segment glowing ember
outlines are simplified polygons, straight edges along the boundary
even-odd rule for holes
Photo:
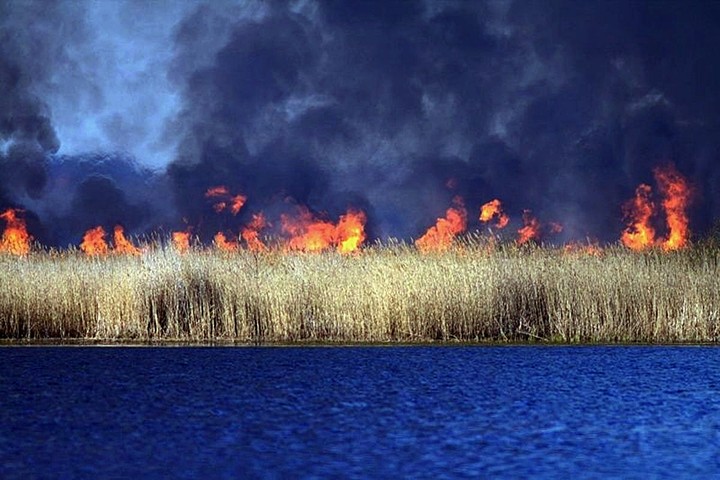
[[[236,251],[238,248],[238,244],[236,240],[228,240],[226,236],[222,232],[218,232],[214,237],[214,242],[217,248],[223,251],[230,252]]]
[[[172,241],[174,246],[179,252],[184,253],[190,250],[190,232],[177,231],[172,233]]]
[[[261,252],[267,249],[266,245],[259,238],[260,231],[266,227],[267,223],[262,212],[261,213],[253,214],[251,222],[241,230],[241,236],[247,245],[248,249],[253,252]]]
[[[637,186],[635,198],[627,202],[623,207],[623,211],[628,224],[621,236],[621,242],[627,247],[633,250],[642,250],[653,246],[655,241],[655,231],[651,223],[651,219],[654,213],[654,205],[651,199],[652,191],[651,186],[644,184]]]
[[[482,205],[479,220],[485,223],[489,222],[495,218],[495,228],[501,229],[507,226],[509,222],[509,217],[503,212],[501,200],[495,199]]]
[[[82,242],[80,246],[81,250],[86,254],[91,256],[98,255],[104,255],[108,253],[109,249],[108,245],[105,240],[106,233],[103,227],[99,226],[89,230],[84,234]]]
[[[126,238],[124,234],[124,227],[118,225],[114,227],[114,232],[113,241],[114,239],[115,252],[122,254],[138,255],[142,252]]]
[[[435,225],[429,228],[425,234],[415,241],[415,245],[421,252],[438,251],[443,251],[448,249],[451,245],[455,237],[466,230],[467,222],[467,212],[461,197],[456,196],[453,201],[456,206],[447,209],[445,217],[438,218]]]
[[[665,211],[668,228],[668,234],[662,245],[663,250],[676,250],[686,246],[689,238],[689,222],[686,211],[691,199],[691,189],[687,181],[671,164],[667,166],[656,168],[653,172],[663,198],[662,205]]]
[[[0,214],[0,219],[4,220],[6,224],[0,243],[0,251],[17,255],[27,255],[30,251],[30,244],[32,237],[28,234],[25,222],[21,219],[17,217],[19,210],[9,209]]]
[[[518,235],[517,244],[522,245],[532,240],[539,241],[540,237],[540,222],[532,215],[530,210],[523,210],[523,222],[524,226],[518,230]]]
[[[205,197],[218,200],[213,204],[213,208],[216,213],[220,213],[228,208],[232,215],[237,215],[247,201],[247,197],[241,194],[231,195],[227,187],[221,185],[209,188],[205,193]]]
[[[337,248],[340,253],[350,253],[356,251],[365,239],[365,233],[364,229],[366,221],[366,215],[361,211],[348,210],[346,214],[341,216],[336,228]]]

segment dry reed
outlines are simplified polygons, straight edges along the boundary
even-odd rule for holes
[[[637,254],[618,247],[608,248],[599,256],[540,247],[521,248],[471,238],[445,253],[421,254],[406,244],[375,245],[357,255],[284,253],[276,252],[257,254],[244,251],[231,254],[197,249],[183,255],[170,247],[155,247],[140,256],[87,257],[77,252],[38,252],[22,257],[0,254],[0,337],[7,339],[78,339],[108,341],[223,341],[244,343],[486,341],[511,342],[717,342],[720,338],[720,280],[717,247],[697,247],[669,254],[654,250]]]

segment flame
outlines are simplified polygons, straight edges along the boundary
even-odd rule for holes
[[[424,235],[415,241],[415,244],[421,252],[438,251],[443,251],[448,249],[457,235],[465,231],[467,223],[467,212],[461,197],[457,196],[453,200],[455,206],[447,209],[445,217],[438,218],[435,225],[429,228]]]
[[[172,233],[172,241],[174,246],[180,253],[184,253],[190,250],[190,232],[177,231]]]
[[[662,243],[662,248],[666,251],[680,249],[687,245],[689,234],[689,222],[686,211],[691,199],[692,192],[687,180],[671,165],[664,167],[657,167],[653,172],[660,191],[663,197],[662,204],[665,213],[669,232],[667,237]]]
[[[628,225],[623,232],[621,238],[621,242],[627,247],[633,250],[642,250],[653,246],[655,239],[655,231],[651,223],[651,219],[654,213],[654,204],[651,199],[652,191],[651,187],[645,184],[641,184],[636,188],[635,198],[627,202],[623,207],[624,215],[628,221]]]
[[[207,198],[214,198],[228,196],[230,191],[224,186],[220,185],[220,186],[211,187],[206,191],[205,196]]]
[[[242,229],[241,234],[242,239],[245,241],[249,250],[255,252],[261,252],[267,249],[266,245],[259,239],[259,232],[267,226],[266,220],[262,212],[252,215],[252,219],[250,223]]]
[[[114,234],[113,238],[115,247],[115,251],[120,254],[138,255],[142,252],[126,238],[124,234],[124,228],[117,224],[114,228]]]
[[[501,201],[498,199],[494,199],[481,206],[481,210],[479,220],[486,223],[495,218],[495,228],[501,229],[507,226],[509,222],[509,218],[503,211]]]
[[[238,245],[237,241],[229,240],[227,238],[222,232],[218,232],[214,237],[214,242],[217,248],[223,251],[230,252],[236,251],[238,249]]]
[[[109,249],[108,245],[105,240],[106,233],[102,226],[98,226],[87,231],[85,233],[80,247],[83,252],[88,255],[104,255],[108,253]]]
[[[14,209],[9,209],[0,214],[0,218],[6,222],[6,226],[0,241],[0,251],[17,255],[27,255],[30,251],[30,243],[32,238],[27,231],[25,222],[16,215],[21,211]]]
[[[311,212],[305,207],[300,207],[296,218],[286,214],[281,215],[282,232],[290,236],[286,249],[310,252],[318,252],[335,247],[339,253],[349,253],[357,250],[365,239],[365,233],[364,229],[366,220],[365,212],[348,209],[335,225],[332,222],[315,218]]]
[[[341,216],[336,228],[337,248],[340,253],[348,253],[356,251],[360,245],[366,238],[364,229],[366,221],[366,216],[363,211],[348,210],[346,214]]]
[[[556,234],[560,233],[564,230],[564,226],[561,223],[557,222],[550,222],[549,224],[551,233]]]
[[[226,186],[220,185],[208,189],[205,194],[205,198],[221,199],[213,204],[213,208],[216,213],[220,213],[225,210],[228,209],[234,216],[238,214],[247,201],[247,197],[241,194],[231,195],[228,188]]]
[[[331,222],[315,219],[311,212],[305,207],[299,207],[299,213],[297,217],[292,217],[286,214],[282,214],[281,219],[282,231],[291,237],[288,243],[287,248],[291,250],[297,250],[309,252],[317,252],[327,249],[334,244],[335,236],[335,227]]]
[[[566,244],[563,248],[564,253],[569,254],[583,254],[597,257],[602,255],[603,251],[602,247],[596,243],[592,243],[588,242],[587,244],[573,242]]]
[[[523,222],[524,226],[518,230],[518,235],[517,244],[522,245],[532,240],[540,241],[540,222],[532,215],[530,210],[523,210]]]
[[[246,196],[239,194],[230,198],[230,210],[233,215],[237,215],[246,202],[247,198]]]

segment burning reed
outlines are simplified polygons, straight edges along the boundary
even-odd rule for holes
[[[720,337],[720,273],[718,248],[696,246],[676,252],[662,252],[662,245],[636,253],[620,246],[603,250],[542,248],[512,244],[498,245],[487,239],[469,237],[444,250],[423,254],[415,247],[402,244],[370,247],[350,256],[332,250],[317,254],[269,249],[254,253],[243,248],[232,252],[192,249],[184,253],[176,247],[142,247],[142,254],[86,255],[79,252],[32,252],[24,256],[0,253],[0,336],[7,339],[81,339],[147,341],[311,342],[538,341],[567,342],[717,342]]]

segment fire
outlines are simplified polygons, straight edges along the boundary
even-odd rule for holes
[[[105,240],[106,233],[102,226],[98,226],[87,231],[85,233],[80,247],[83,252],[88,255],[104,255],[108,253],[109,249],[108,245]]]
[[[335,226],[331,222],[315,219],[311,212],[305,207],[300,207],[298,217],[292,217],[286,214],[281,214],[281,219],[282,231],[290,236],[288,247],[291,250],[297,250],[309,252],[317,252],[327,249],[333,245],[335,238]]]
[[[497,199],[494,199],[481,206],[479,221],[486,223],[495,218],[495,228],[501,229],[507,226],[509,222],[509,217],[503,212],[501,200]]]
[[[467,222],[467,212],[461,197],[457,196],[452,200],[456,207],[447,208],[445,217],[438,218],[435,225],[429,228],[425,234],[414,242],[419,250],[423,252],[436,251],[443,251],[449,248],[456,236],[466,230]]]
[[[561,223],[557,222],[550,222],[549,224],[550,228],[550,232],[554,234],[558,234],[562,232],[564,230],[564,226]]]
[[[238,244],[236,240],[228,240],[226,236],[222,232],[218,232],[214,237],[214,242],[217,248],[223,251],[230,252],[236,251],[238,247]]]
[[[114,226],[114,234],[113,238],[116,252],[121,254],[138,255],[142,252],[126,238],[124,234],[124,229],[121,225]]]
[[[0,241],[0,251],[17,255],[27,255],[30,251],[30,244],[32,237],[28,234],[25,222],[21,219],[17,217],[19,210],[9,209],[0,214],[0,218],[6,222],[6,226]]]
[[[299,214],[295,217],[285,214],[281,215],[282,232],[290,236],[286,249],[310,252],[318,252],[335,247],[339,253],[349,253],[357,250],[365,239],[365,228],[366,216],[363,212],[350,209],[345,214],[341,216],[337,224],[328,221],[315,218],[311,212],[305,207],[299,207]]]
[[[220,185],[208,189],[205,194],[205,198],[219,199],[216,203],[213,204],[213,208],[216,213],[220,213],[225,210],[228,209],[234,216],[238,214],[247,201],[247,196],[240,194],[232,195],[227,187]]]
[[[172,233],[172,241],[174,246],[180,253],[184,253],[190,250],[190,232],[177,231]]]
[[[573,242],[566,244],[563,248],[564,253],[569,254],[583,254],[597,257],[602,255],[603,251],[602,247],[596,243],[592,243],[588,241],[588,243],[579,243]]]
[[[337,248],[340,253],[349,253],[357,250],[359,246],[365,239],[365,231],[366,215],[361,211],[348,210],[346,214],[341,216],[336,228],[337,244]]]
[[[523,210],[523,222],[524,226],[518,230],[518,235],[517,244],[522,245],[532,240],[540,241],[540,222],[532,215],[530,210]]]
[[[248,249],[253,252],[261,252],[267,249],[266,245],[259,239],[259,232],[267,226],[266,220],[262,212],[261,213],[253,214],[251,222],[241,230],[241,238],[246,242]]]
[[[662,248],[667,251],[683,248],[687,244],[689,235],[689,222],[686,211],[691,199],[691,189],[687,181],[672,165],[654,169],[654,175],[660,191],[663,197],[662,204],[665,213],[669,234],[662,244]]]
[[[642,184],[637,187],[635,194],[635,198],[627,202],[623,207],[625,217],[628,221],[628,225],[622,234],[621,241],[625,246],[633,250],[642,250],[653,246],[655,242],[655,230],[651,223],[655,207],[651,199],[652,189],[648,184]]]

